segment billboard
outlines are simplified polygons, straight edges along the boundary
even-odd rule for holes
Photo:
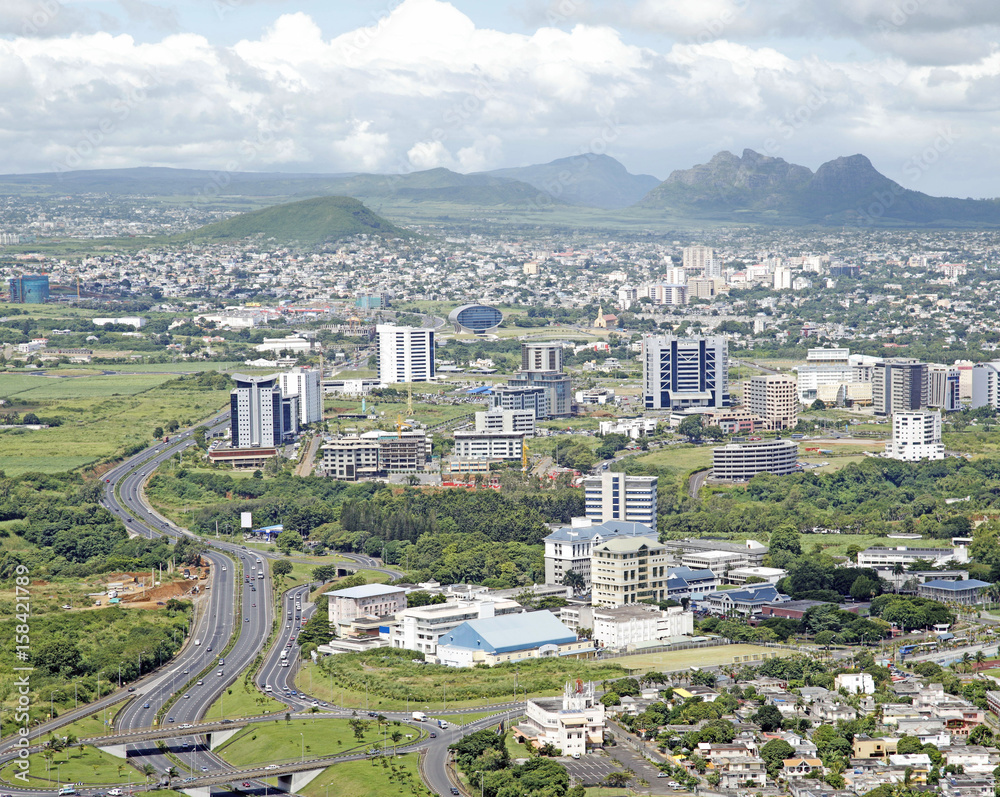
[[[252,512],[241,512],[241,528],[252,528]]]

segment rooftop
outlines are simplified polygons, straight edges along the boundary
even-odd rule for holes
[[[359,599],[406,592],[404,588],[380,584],[368,584],[324,593],[324,595],[333,597],[351,599]]]
[[[546,611],[528,612],[467,621],[440,638],[438,646],[452,646],[477,649],[492,653],[502,653],[535,648],[548,644],[559,645],[577,641],[577,636],[550,612]]]

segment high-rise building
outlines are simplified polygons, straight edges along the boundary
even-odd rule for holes
[[[280,384],[282,395],[286,398],[294,396],[298,397],[299,424],[307,424],[321,422],[323,417],[323,406],[320,382],[320,375],[318,369],[306,369],[297,367],[280,375]]]
[[[699,275],[709,277],[721,276],[721,264],[716,261],[714,248],[699,245],[682,248],[682,264],[685,271],[695,272]]]
[[[435,376],[435,334],[432,329],[390,325],[376,325],[378,360],[378,370],[380,383],[386,385],[402,383],[431,381]]]
[[[955,366],[929,364],[927,370],[927,406],[949,412],[961,410],[960,393],[960,370]]]
[[[872,384],[872,397],[875,415],[888,416],[897,412],[918,410],[927,407],[927,364],[914,359],[890,358],[878,362],[874,365]]]
[[[509,410],[501,409],[492,409],[488,411],[479,411],[475,413],[475,430],[480,433],[487,432],[520,433],[526,436],[534,436],[536,415],[532,409]]]
[[[695,407],[717,408],[729,406],[731,402],[728,386],[728,350],[726,338],[720,337],[698,338],[678,338],[670,336],[651,336],[643,339],[644,381],[645,409],[683,409]]]
[[[591,594],[593,606],[612,607],[652,600],[659,601],[668,599],[668,550],[653,537],[615,537],[592,547],[591,560]]]
[[[49,299],[49,277],[45,275],[22,275],[9,280],[10,303],[19,303],[41,304]]]
[[[511,376],[508,382],[508,386],[516,388],[542,387],[546,393],[546,417],[564,417],[572,415],[573,405],[572,379],[568,374],[552,371],[541,372],[537,371],[521,371]]]
[[[973,409],[981,407],[989,407],[1000,410],[1000,360],[992,362],[976,363],[972,370],[972,380],[971,405]]]
[[[610,521],[619,521],[639,523],[649,527],[655,532],[657,524],[657,494],[658,476],[631,476],[618,472],[606,471],[599,475],[584,478],[582,483],[584,491],[586,517],[598,524]]]
[[[797,423],[798,401],[796,380],[791,376],[776,374],[770,375],[753,376],[748,382],[745,395],[745,403],[748,408],[763,419],[765,429],[772,430],[792,429]]]
[[[273,447],[279,445],[286,436],[295,434],[298,430],[298,417],[297,400],[293,397],[284,400],[276,375],[266,376],[249,376],[233,374],[236,386],[231,392],[231,403],[230,407],[232,448]]]
[[[554,372],[562,371],[563,363],[563,349],[560,343],[546,342],[542,343],[522,343],[521,352],[521,370],[528,372]]]
[[[785,266],[778,266],[774,268],[773,277],[773,290],[790,290],[792,281],[791,270]]]
[[[548,393],[544,387],[527,385],[505,386],[494,386],[490,392],[491,410],[529,410],[533,412],[536,419],[549,418],[548,401]]]
[[[892,440],[886,443],[886,457],[905,461],[938,460],[944,459],[944,447],[941,436],[941,415],[938,410],[932,411],[896,412],[893,416]]]

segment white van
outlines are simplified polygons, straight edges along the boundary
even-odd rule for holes
[[[224,675],[224,671],[220,669],[217,673],[217,676],[221,677]]]
[[[194,643],[196,647],[201,645],[201,641],[200,639],[196,639]]]
[[[268,693],[272,692],[272,687],[268,684],[266,684],[265,687],[264,691]]]

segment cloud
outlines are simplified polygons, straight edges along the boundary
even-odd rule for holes
[[[448,3],[437,0],[403,0],[379,21],[330,38],[313,18],[301,12],[280,15],[258,36],[223,47],[200,35],[178,32],[148,43],[107,32],[15,36],[0,40],[0,171],[24,171],[133,165],[160,165],[202,168],[401,172],[440,166],[468,172],[597,151],[619,157],[633,170],[661,174],[709,157],[718,149],[747,147],[813,166],[836,155],[865,152],[892,177],[902,178],[905,161],[898,153],[920,152],[943,123],[961,128],[962,173],[934,170],[922,176],[924,191],[936,181],[983,179],[974,161],[991,162],[1000,56],[991,51],[972,59],[964,52],[914,65],[911,55],[883,50],[860,59],[793,55],[783,51],[781,39],[753,43],[748,37],[773,29],[792,31],[791,13],[810,4],[791,0],[749,5],[742,0],[708,0],[702,4],[647,0],[629,6],[650,28],[668,18],[677,40],[660,48],[636,46],[609,24],[565,18],[565,24],[545,24],[530,33],[508,33],[481,27]],[[864,27],[891,5],[873,0],[835,0],[830,12],[813,3],[813,17],[823,16],[830,31]],[[914,14],[904,23],[945,53],[944,39],[969,23],[996,18],[990,7],[974,3],[981,15],[953,8],[949,27],[932,30]],[[730,13],[737,14],[718,35],[699,37],[698,32]],[[942,18],[950,6],[931,0],[910,0]],[[596,1],[583,9],[595,20],[603,10]]]

